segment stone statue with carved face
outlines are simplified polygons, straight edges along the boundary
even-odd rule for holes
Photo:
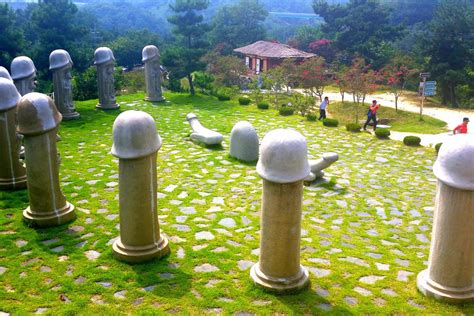
[[[153,45],[149,45],[144,47],[142,51],[142,61],[145,65],[145,71],[146,87],[147,95],[144,100],[155,102],[165,101],[165,99],[162,95],[161,82],[162,75],[160,65],[160,56],[159,51],[157,47]]]
[[[25,56],[20,56],[13,59],[10,69],[11,71],[11,76],[18,91],[22,96],[34,91],[36,87],[36,75],[37,71],[35,66],[33,62],[29,57]]]
[[[56,105],[64,120],[78,119],[80,116],[79,112],[78,114],[73,103],[72,88],[72,78],[71,71],[73,63],[71,58],[68,52],[61,49],[59,49],[52,52],[49,57],[50,66],[49,68],[53,73],[54,95],[54,100]]]
[[[98,81],[99,103],[96,107],[103,110],[116,109],[120,107],[116,102],[114,71],[115,58],[111,49],[106,47],[101,47],[96,50],[94,56],[94,64],[97,68]]]

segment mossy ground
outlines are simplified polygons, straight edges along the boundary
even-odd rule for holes
[[[416,274],[425,268],[428,259],[436,180],[431,170],[436,155],[432,148],[413,148],[391,140],[382,141],[370,135],[349,133],[343,128],[327,128],[298,116],[281,117],[276,110],[258,110],[255,105],[240,106],[236,99],[223,103],[211,97],[167,94],[169,103],[152,104],[142,101],[143,94],[120,96],[121,111],[104,112],[95,109],[95,100],[75,104],[83,117],[78,121],[62,122],[60,130],[62,141],[57,144],[62,157],[61,170],[62,189],[69,201],[75,205],[78,217],[75,222],[60,227],[44,229],[29,228],[22,221],[22,210],[28,206],[27,191],[0,192],[0,311],[16,314],[43,312],[49,314],[81,314],[85,315],[174,313],[185,314],[221,313],[352,314],[473,314],[473,305],[458,306],[439,303],[420,294],[416,288]],[[253,164],[243,164],[228,157],[229,136],[233,125],[241,120],[251,121],[261,138],[272,128],[295,128],[307,138],[310,159],[326,151],[338,152],[341,159],[326,171],[328,181],[304,188],[301,250],[301,263],[310,270],[311,287],[299,294],[280,296],[267,293],[255,287],[249,277],[249,266],[258,260],[261,181]],[[110,153],[113,121],[119,112],[130,109],[146,111],[155,118],[163,143],[158,155],[159,217],[162,231],[170,239],[171,255],[163,259],[139,265],[131,265],[115,261],[110,244],[119,234],[117,160]],[[188,140],[190,129],[185,117],[188,112],[196,113],[202,124],[225,135],[222,148],[205,148]],[[199,240],[197,232],[209,232],[215,239]],[[85,254],[96,250],[97,260],[89,260]],[[197,272],[206,267],[217,271]]]

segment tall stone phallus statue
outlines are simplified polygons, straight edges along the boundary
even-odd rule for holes
[[[165,99],[162,95],[161,81],[160,56],[159,50],[156,46],[152,45],[148,45],[143,48],[142,53],[142,61],[145,66],[145,71],[146,89],[147,95],[145,98],[146,101],[158,102],[165,101]]]
[[[29,57],[25,56],[20,56],[13,59],[10,69],[11,71],[11,77],[14,81],[16,87],[18,91],[22,96],[34,91],[36,87],[36,81],[35,83],[36,75],[36,68],[33,62]]]
[[[119,195],[120,217],[120,237],[113,244],[114,255],[120,260],[132,263],[137,263],[165,256],[170,252],[168,240],[160,234],[160,227],[157,212],[157,174],[156,165],[157,153],[162,144],[161,139],[156,130],[155,122],[149,114],[141,111],[125,111],[116,118],[113,127],[113,144],[111,154],[119,158]]]
[[[51,98],[43,94],[37,93],[29,93],[21,98],[18,104],[17,114],[18,118],[18,132],[24,136],[25,155],[28,184],[29,206],[23,213],[23,219],[33,226],[43,227],[60,225],[75,219],[74,206],[68,202],[60,190],[59,179],[59,167],[56,143],[57,130],[62,118]]]
[[[260,158],[257,164],[257,171],[263,180],[263,188],[261,218],[260,223],[261,229],[260,238],[260,260],[251,268],[250,275],[256,285],[268,290],[278,292],[292,292],[305,288],[309,283],[308,270],[300,265],[300,245],[302,206],[303,180],[310,172],[307,156],[307,147],[305,138],[299,133],[290,129],[277,129],[271,131],[263,138],[260,149]]]
[[[64,120],[78,119],[81,115],[76,110],[73,103],[72,86],[72,78],[71,71],[73,64],[72,60],[68,52],[61,49],[52,51],[49,57],[50,66],[49,68],[53,73],[54,97],[55,103]]]
[[[107,110],[120,108],[116,101],[116,94],[115,87],[114,70],[115,58],[111,49],[106,47],[101,47],[96,49],[94,56],[94,64],[97,68],[98,81],[98,85],[99,103],[96,107],[100,109]]]
[[[13,80],[10,75],[8,71],[5,67],[1,66],[0,67],[0,78],[4,78],[9,80],[13,82]]]
[[[21,97],[12,81],[5,78],[0,78],[0,164],[0,190],[13,190],[25,188],[27,184],[26,169],[20,161],[19,150],[19,138],[16,133],[16,110],[17,104]]]
[[[424,294],[445,302],[460,303],[474,302],[474,138],[468,134],[461,134],[453,137],[450,141],[445,143],[441,146],[437,160],[434,165],[434,174],[438,178],[431,245],[428,268],[419,273],[417,279],[418,289]]]

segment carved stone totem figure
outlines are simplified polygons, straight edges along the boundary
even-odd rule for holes
[[[41,93],[29,93],[21,98],[18,104],[18,132],[24,135],[26,170],[28,182],[29,207],[23,211],[23,219],[31,225],[43,227],[60,225],[75,219],[74,206],[68,202],[60,190],[59,179],[59,167],[56,143],[57,130],[62,118],[52,99]]]
[[[129,262],[141,262],[165,256],[170,252],[168,240],[160,234],[160,227],[157,212],[157,170],[156,165],[157,153],[162,144],[160,136],[157,134],[155,122],[149,114],[139,111],[125,111],[116,118],[113,128],[113,145],[111,153],[119,159],[119,195],[120,217],[120,237],[113,243],[113,252],[118,259]]]
[[[78,119],[81,115],[77,113],[73,103],[72,90],[72,81],[71,71],[73,63],[71,58],[68,52],[61,49],[59,49],[52,52],[49,57],[50,66],[49,68],[53,73],[54,95],[54,100],[56,105],[64,120]]]
[[[261,214],[260,253],[259,262],[252,267],[250,275],[256,285],[268,290],[278,292],[291,292],[305,288],[309,283],[308,270],[300,265],[300,245],[303,187],[303,180],[310,172],[307,156],[307,147],[305,138],[299,133],[290,129],[277,129],[269,132],[263,139],[260,149],[260,158],[257,164],[257,171],[263,180],[263,189]]]
[[[34,91],[36,87],[36,70],[35,66],[33,62],[29,57],[24,56],[20,56],[13,59],[10,69],[11,71],[11,77],[14,81],[16,87],[18,91],[22,96]]]
[[[13,82],[13,81],[8,71],[5,67],[1,66],[0,67],[0,78],[4,78],[9,80]]]
[[[20,161],[19,150],[19,139],[16,133],[16,106],[21,97],[16,88],[11,80],[4,78],[0,78],[0,190],[13,190],[26,188],[27,183],[26,170]]]
[[[157,102],[163,101],[166,99],[162,96],[161,79],[162,76],[160,66],[160,55],[159,51],[157,47],[153,45],[148,45],[143,48],[142,53],[142,61],[145,65],[145,71],[146,87],[147,95],[144,100],[148,101]]]
[[[438,180],[437,185],[431,245],[428,268],[419,273],[417,279],[417,287],[425,295],[433,297],[438,300],[454,303],[463,303],[474,302],[474,140],[470,134],[459,134],[441,146],[438,157],[433,168],[434,173]]]
[[[98,85],[99,103],[96,107],[103,110],[116,109],[120,107],[116,102],[116,95],[114,81],[114,70],[115,58],[111,49],[106,47],[101,47],[96,49],[94,56],[94,64],[97,68],[98,81]]]

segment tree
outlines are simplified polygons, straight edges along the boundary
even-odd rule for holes
[[[325,62],[324,58],[320,57],[314,57],[304,61],[303,63],[298,66],[298,79],[301,86],[309,92],[311,96],[318,96],[322,102],[322,96],[323,96],[325,87],[330,84],[332,79],[332,75],[328,67]]]
[[[457,86],[468,83],[469,71],[474,65],[474,42],[472,38],[472,31],[474,28],[474,7],[470,4],[468,0],[442,0],[429,27],[431,34],[425,41],[424,47],[425,55],[429,57],[428,67],[434,78],[438,80],[443,103],[448,104],[454,107],[459,107],[459,102],[456,90]]]
[[[355,122],[358,123],[359,119],[359,112],[360,104],[363,104],[365,101],[366,95],[372,93],[376,90],[377,86],[378,77],[378,73],[371,69],[371,66],[366,64],[363,58],[358,57],[354,59],[352,65],[345,71],[343,80],[347,83],[347,90],[352,94],[355,107]]]
[[[23,34],[21,30],[15,27],[15,23],[16,15],[14,11],[10,9],[7,4],[0,4],[0,64],[5,66],[9,65],[12,59],[22,51],[24,44],[24,38]]]
[[[240,86],[242,82],[242,76],[246,74],[248,70],[243,61],[239,58],[235,56],[223,56],[216,52],[211,52],[205,56],[204,60],[207,61],[207,65],[209,73],[211,73],[215,79],[216,86],[224,86],[228,87],[235,86]]]
[[[32,49],[32,56],[35,63],[41,74],[43,69],[48,69],[49,65],[49,55],[51,51],[61,48],[67,50],[71,55],[73,59],[77,48],[84,45],[83,41],[88,31],[84,26],[77,25],[75,22],[76,15],[78,11],[76,5],[69,0],[40,0],[36,6],[32,7],[30,22],[31,29],[35,36]]]
[[[292,46],[296,47],[299,49],[306,51],[309,49],[309,44],[322,37],[322,33],[319,27],[315,27],[310,25],[305,24],[297,28],[296,33],[288,42]]]
[[[258,0],[241,0],[235,5],[224,6],[219,9],[214,17],[213,22],[214,27],[211,33],[211,37],[213,45],[224,44],[224,49],[222,52],[227,54],[232,52],[232,49],[246,45],[265,38],[265,30],[263,23],[269,13]]]
[[[347,78],[346,74],[348,67],[340,63],[334,63],[332,66],[333,71],[334,75],[334,82],[337,86],[338,87],[342,102],[344,103],[344,101],[345,93],[348,92],[349,82],[346,82]]]
[[[173,77],[186,77],[189,83],[190,94],[194,95],[195,93],[193,82],[192,73],[196,71],[204,70],[206,65],[200,58],[206,53],[208,45],[206,38],[206,34],[209,30],[209,26],[203,22],[203,16],[197,12],[208,8],[208,0],[175,0],[175,4],[170,4],[170,8],[175,14],[167,19],[173,26],[172,32],[176,37],[177,43],[171,47],[163,57],[163,62],[173,73]]]
[[[381,74],[383,78],[383,82],[389,87],[390,91],[394,96],[395,104],[395,110],[398,111],[398,100],[401,95],[403,95],[406,85],[408,81],[412,76],[418,72],[418,70],[413,68],[411,61],[408,57],[399,55],[390,61],[391,62],[381,70]]]
[[[313,53],[324,58],[328,63],[332,63],[333,61],[336,57],[337,50],[335,46],[333,45],[332,40],[321,38],[323,39],[316,40],[311,42],[308,46],[309,52]]]
[[[108,45],[113,51],[118,65],[126,67],[131,70],[136,64],[141,64],[142,56],[142,50],[144,46],[154,44],[152,45],[160,46],[161,41],[158,35],[147,30],[132,30],[127,31],[124,35],[119,37],[112,42]]]
[[[335,47],[341,51],[346,51],[354,57],[358,55],[363,57],[367,62],[371,64],[377,69],[383,66],[390,58],[393,53],[391,42],[401,37],[403,28],[399,26],[390,25],[389,10],[384,6],[375,0],[351,0],[345,5],[338,4],[334,5],[330,5],[324,0],[313,0],[313,6],[314,12],[322,17],[325,22],[321,28],[326,38],[334,40]]]

